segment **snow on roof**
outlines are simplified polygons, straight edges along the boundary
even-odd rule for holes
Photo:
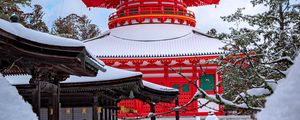
[[[144,86],[152,89],[160,91],[173,92],[178,92],[178,89],[168,87],[160,85],[154,83],[148,82],[144,80],[142,81]]]
[[[15,87],[10,85],[4,77],[0,74],[0,115],[0,119],[3,120],[38,120],[37,116],[36,115],[32,110],[32,108],[30,104],[24,101],[24,99],[19,95],[18,91]]]
[[[106,72],[104,72],[98,71],[98,73],[96,77],[83,77],[75,76],[71,75],[68,79],[60,83],[80,83],[87,82],[104,81],[113,80],[127,78],[141,75],[141,73],[139,72],[133,72],[124,70],[111,67],[107,66],[105,66],[104,69],[106,69]],[[11,84],[16,85],[24,85],[29,84],[29,81],[31,77],[30,75],[22,75],[18,76],[7,76],[5,77]]]
[[[86,41],[85,44],[89,50],[98,57],[160,57],[183,56],[201,55],[212,54],[219,54],[225,52],[219,48],[222,48],[225,44],[219,40],[208,36],[201,33],[195,28],[189,26],[172,24],[141,24],[137,25],[134,25],[119,27],[110,30],[100,37]]]
[[[49,45],[59,46],[76,47],[83,47],[84,45],[82,42],[77,40],[60,37],[41,32],[26,28],[22,25],[19,23],[11,23],[2,19],[0,19],[0,29],[1,29],[7,32],[15,35],[28,40],[39,43]]]
[[[70,76],[67,80],[62,82],[63,83],[74,83],[87,82],[104,81],[120,79],[132,77],[142,75],[142,73],[138,72],[134,72],[121,69],[113,68],[114,67],[105,66],[106,72],[104,72],[98,71],[98,73],[96,77],[84,77],[74,76]]]
[[[264,109],[260,112],[257,115],[258,120],[299,120],[300,116],[299,112],[300,110],[300,100],[299,102],[300,96],[300,90],[299,88],[300,82],[299,78],[300,74],[300,56],[298,56],[295,60],[294,64],[290,69],[289,67],[289,72],[286,78],[281,80],[280,81],[275,91],[274,90],[274,94],[267,98],[267,101]]]

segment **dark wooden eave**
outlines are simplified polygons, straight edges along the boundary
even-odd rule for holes
[[[2,74],[6,75],[25,74],[31,74],[30,71],[34,66],[45,66],[50,67],[55,71],[60,72],[71,75],[84,76],[95,76],[99,69],[103,70],[102,66],[88,53],[84,46],[61,46],[49,45],[36,42],[28,40],[7,32],[0,28],[0,53],[2,57],[0,59],[0,68],[6,68],[6,70],[1,70]]]
[[[75,106],[91,106],[93,102],[92,101],[95,94],[99,96],[99,100],[119,101],[122,100],[129,99],[130,91],[133,91],[135,99],[139,99],[146,102],[171,102],[178,97],[178,91],[161,91],[149,88],[143,85],[141,79],[141,75],[131,77],[112,80],[88,82],[70,83],[60,83],[61,91],[61,102],[62,106],[68,107]],[[33,88],[28,84],[26,85],[16,85],[17,89],[18,89],[20,94],[27,100],[31,100],[31,91]],[[107,102],[100,102],[105,106],[109,106],[110,103],[103,104]],[[41,99],[47,99],[47,96],[43,96],[45,97]]]

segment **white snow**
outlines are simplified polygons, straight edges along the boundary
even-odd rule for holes
[[[253,88],[246,91],[246,93],[247,95],[252,96],[260,96],[267,95],[271,93],[268,89],[264,88]],[[245,93],[243,93],[240,95],[244,97],[245,95]]]
[[[77,40],[60,37],[37,31],[26,28],[20,24],[18,23],[11,23],[2,19],[0,19],[0,29],[1,29],[7,32],[15,35],[28,40],[39,43],[49,45],[61,46],[76,47],[83,47],[84,45],[82,42]]]
[[[216,115],[208,115],[205,120],[219,120]]]
[[[88,82],[105,81],[114,80],[132,77],[142,75],[142,73],[138,72],[134,72],[121,69],[113,68],[114,67],[105,66],[104,69],[106,69],[106,72],[104,72],[98,71],[98,73],[96,77],[87,77],[71,76],[66,80],[60,83],[79,83]],[[10,84],[15,85],[24,85],[29,84],[29,81],[31,77],[30,75],[20,75],[18,76],[8,76],[4,77],[9,81]],[[160,91],[170,92],[179,91],[176,89],[164,86],[149,82],[143,80],[142,82],[144,86],[152,89]]]
[[[22,97],[22,96],[19,95],[17,89],[9,84],[9,83],[0,73],[0,120],[37,120],[37,116],[33,113],[31,105],[24,101]]]
[[[270,80],[265,80],[267,84],[273,91],[276,90],[277,87],[279,82],[281,81],[276,82],[278,81],[272,79]]]
[[[98,73],[96,77],[84,77],[74,76],[70,76],[67,80],[62,82],[63,83],[73,83],[78,82],[76,83],[83,82],[89,82],[100,81],[104,81],[120,79],[132,77],[140,75],[142,75],[143,74],[139,72],[135,72],[119,69],[107,66],[106,66],[103,68],[107,70],[104,72],[98,71]]]
[[[107,70],[105,72],[99,71],[96,77],[83,77],[75,76],[71,75],[68,79],[60,83],[74,83],[87,82],[104,81],[120,79],[125,78],[137,76],[143,74],[139,72],[135,72],[119,69],[107,66],[103,66],[105,67],[103,68]],[[13,85],[24,85],[29,84],[29,81],[31,77],[30,75],[21,75],[19,76],[6,76],[5,78]]]
[[[300,72],[300,56],[298,56],[295,61],[294,63],[295,63],[290,69],[288,74],[286,78],[282,80],[281,81],[274,92],[275,93],[268,98],[267,97],[266,108],[264,109],[259,113],[257,115],[258,120],[299,120],[300,118],[300,113],[299,115],[300,107],[300,88],[299,90],[300,82],[300,78],[299,80]]]
[[[134,25],[130,26],[122,27],[115,28],[110,30],[112,36],[123,39],[135,41],[145,41],[143,42],[152,41],[158,41],[172,39],[181,37],[191,33],[191,29],[192,27],[184,25],[180,25],[172,24],[174,25],[166,24],[168,25],[162,24],[146,24],[144,25]],[[169,29],[164,29],[164,27],[169,27]]]
[[[89,50],[94,54],[100,57],[102,56],[111,57],[130,57],[153,56],[192,56],[198,54],[210,54],[218,52],[224,52],[220,48],[226,45],[219,40],[202,35],[198,32],[193,32],[198,30],[192,27],[183,25],[165,24],[142,24],[138,25],[125,26],[116,28],[109,30],[109,34],[105,36],[100,37],[96,39],[86,41],[85,44]]]
[[[216,112],[219,111],[220,105],[216,103],[212,102],[210,102],[206,99],[200,98],[197,103],[198,103],[198,106],[203,106],[203,107],[198,109],[198,112],[211,112],[209,111],[213,112],[212,111]],[[203,104],[206,104],[204,107]],[[208,102],[210,103],[207,103]]]
[[[168,87],[164,86],[149,82],[143,80],[143,85],[149,88],[160,91],[178,91],[178,89]]]
[[[149,118],[155,116],[156,114],[152,112],[151,111],[148,115]]]

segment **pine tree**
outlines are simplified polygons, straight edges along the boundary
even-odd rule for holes
[[[43,32],[49,32],[48,28],[44,21],[42,20],[44,15],[45,15],[45,14],[42,9],[44,8],[40,5],[34,5],[33,12],[31,13],[25,13],[24,16],[25,21],[24,22],[25,26],[31,29],[32,29]]]
[[[247,105],[258,107],[264,107],[265,97],[271,94],[275,88],[270,83],[270,81],[276,82],[284,78],[287,73],[288,68],[293,64],[293,59],[297,56],[300,45],[299,20],[300,22],[300,10],[299,6],[291,5],[289,0],[251,0],[252,6],[263,5],[268,9],[266,11],[253,15],[243,15],[243,8],[238,9],[235,13],[229,16],[222,17],[223,21],[234,22],[246,22],[252,27],[236,29],[231,27],[231,33],[225,35],[223,41],[228,44],[224,48],[227,52],[226,56],[221,58],[219,72],[222,73],[223,83],[225,94],[223,96],[237,103],[247,101]],[[253,88],[266,88],[270,90],[270,94],[265,94],[258,96],[250,95],[246,91]]]
[[[19,5],[26,7],[26,6],[30,6],[31,0],[1,0],[0,3],[0,18],[4,19],[9,21],[10,15],[11,17],[14,13],[15,14],[20,17],[20,22],[22,23],[24,19],[23,14],[24,12],[20,9]]]
[[[53,25],[51,33],[57,35],[64,37],[76,39],[81,40],[83,40],[95,37],[99,35],[100,34],[100,30],[99,29],[95,24],[91,24],[91,20],[88,19],[87,16],[83,15],[84,16],[79,16],[75,14],[71,14],[63,18],[58,18]]]

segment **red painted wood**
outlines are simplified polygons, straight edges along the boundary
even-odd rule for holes
[[[162,77],[143,77],[144,80],[158,84],[170,87],[174,84],[178,84],[181,88],[185,84],[189,83],[181,76],[171,77],[170,74],[176,74],[175,72],[169,69],[170,67],[174,69],[178,69],[182,66],[182,73],[187,73],[192,76],[187,76],[193,80],[197,78],[202,74],[206,73],[207,74],[216,74],[216,70],[217,64],[214,63],[210,64],[201,64],[202,68],[211,67],[215,67],[211,69],[206,69],[200,70],[198,65],[187,65],[182,62],[188,59],[191,63],[195,64],[200,62],[204,60],[214,59],[220,57],[216,55],[209,55],[207,56],[188,57],[176,58],[177,57],[169,58],[130,58],[126,59],[114,58],[99,58],[106,63],[116,62],[120,62],[123,64],[119,66],[113,66],[122,69],[132,69],[135,71],[140,71],[146,76],[150,74],[160,74]],[[121,114],[119,110],[119,118],[128,117],[148,116],[150,110],[150,106],[148,104],[138,100],[126,100],[119,103],[119,107],[123,106],[131,109],[136,110],[137,113],[122,113]],[[195,102],[187,107],[185,111],[181,111],[180,114],[182,116],[204,116],[208,114],[207,112],[198,112],[198,106],[197,102]],[[184,92],[180,88],[179,105],[183,105],[187,103],[193,96],[197,89],[190,84],[190,92]],[[174,103],[158,103],[155,108],[157,113],[165,112],[169,110],[175,106],[175,100]],[[217,115],[224,115],[223,109],[220,107],[220,111],[215,113]],[[151,63],[145,66],[140,66],[144,61]],[[220,75],[215,75],[215,81],[218,76],[218,81],[222,81]],[[170,66],[169,64],[176,59],[177,64]],[[222,85],[217,89],[219,89],[218,93],[223,93]],[[136,66],[129,66],[125,63],[132,62]],[[160,62],[164,65],[160,65],[153,64],[157,61],[162,61]],[[175,113],[171,113],[164,116],[175,116]],[[206,91],[210,94],[214,94],[214,91]],[[215,90],[217,87],[215,84]]]
[[[195,27],[196,24],[195,15],[192,11],[187,10],[187,7],[194,6],[199,6],[213,4],[218,4],[220,0],[82,0],[87,7],[93,7],[114,8],[118,10],[109,16],[109,21],[108,25],[110,29],[121,26],[145,23],[162,23],[183,24]],[[191,79],[194,80],[202,74],[216,74],[217,63],[202,63],[206,60],[218,58],[220,55],[203,55],[201,56],[174,57],[154,58],[101,58],[107,65],[123,69],[129,69],[133,71],[139,71],[143,73],[143,79],[155,83],[166,86],[172,87],[172,85],[177,84],[181,87],[187,83],[190,87],[190,92],[184,92],[180,88],[179,105],[184,105],[191,99],[197,90],[182,77],[175,72],[169,69],[171,67],[175,69],[183,68],[181,72]],[[119,102],[119,107],[122,106],[133,109],[132,113],[118,113],[119,117],[132,117],[145,116],[149,114],[150,109],[149,105],[138,100],[127,100]],[[186,116],[207,115],[207,113],[199,113],[197,108],[198,106],[196,102],[185,108],[188,110],[179,112],[181,116]],[[165,112],[173,108],[175,103],[158,103],[155,108],[157,113]],[[203,70],[193,65],[194,64],[203,66]],[[175,113],[171,113],[164,116],[175,116]],[[132,62],[133,66],[127,66],[127,62]],[[141,64],[148,61],[149,65],[144,66]],[[176,61],[177,63],[173,65],[169,65],[172,61]],[[154,64],[159,60],[162,64],[160,65]],[[221,111],[216,113],[218,116],[224,113]],[[193,64],[185,64],[184,61],[188,61]],[[222,86],[220,86],[218,92],[222,92]],[[206,91],[210,94],[213,94],[213,91]],[[121,65],[115,65],[116,62]],[[218,75],[219,82],[221,79]]]

